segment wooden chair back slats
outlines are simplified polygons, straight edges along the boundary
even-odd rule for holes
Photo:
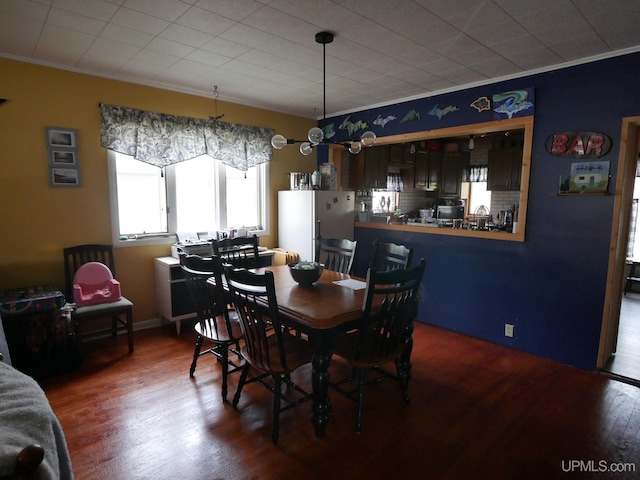
[[[251,269],[259,267],[259,238],[255,235],[244,237],[229,238],[217,240],[212,240],[213,253],[220,258],[222,262],[233,265],[234,267]]]
[[[379,272],[405,268],[411,265],[413,253],[413,248],[402,245],[398,245],[393,243],[385,243],[374,240],[369,264],[369,268],[373,268]]]
[[[346,239],[331,239],[319,238],[317,242],[316,255],[315,261],[324,264],[324,268],[346,274],[351,274],[357,245],[357,241],[353,241]]]

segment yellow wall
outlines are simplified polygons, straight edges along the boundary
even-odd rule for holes
[[[0,106],[0,219],[2,227],[0,238],[0,289],[39,284],[53,284],[63,288],[64,280],[62,248],[87,243],[112,243],[106,151],[99,144],[100,119],[99,102],[178,115],[207,118],[215,113],[214,99],[179,93],[0,58],[0,97],[9,100]],[[118,247],[115,252],[116,273],[125,295],[134,302],[134,322],[156,318],[153,264],[154,257],[170,255],[170,246]],[[45,126],[78,129],[78,157],[82,186],[78,188],[53,188],[49,186],[47,149],[45,139]],[[266,127],[290,137],[303,138],[315,121],[245,106],[218,101],[218,114],[224,113],[224,121]],[[288,171],[311,172],[316,168],[316,156],[302,157],[296,148],[290,147],[276,152],[270,165],[271,215],[272,224],[271,235],[261,238],[261,246],[277,247],[277,191],[289,188]]]

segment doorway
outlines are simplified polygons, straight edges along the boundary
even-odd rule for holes
[[[597,369],[640,383],[640,344],[634,344],[632,336],[635,331],[630,323],[634,319],[640,319],[640,294],[628,294],[629,298],[623,298],[627,267],[627,251],[629,242],[636,171],[640,146],[640,117],[623,118],[615,195],[615,199],[606,292],[597,365]],[[636,354],[639,363],[636,367],[624,360],[634,360],[627,353]],[[637,298],[632,302],[631,295]]]

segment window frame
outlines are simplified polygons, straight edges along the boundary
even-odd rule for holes
[[[121,236],[119,230],[119,208],[117,194],[116,152],[107,149],[111,223],[112,237],[112,243],[114,247],[153,245],[168,245],[176,243],[177,239],[176,234],[176,194],[175,176],[168,170],[172,167],[165,168],[165,187],[167,191],[167,225],[168,233],[143,234],[135,236]],[[264,163],[254,167],[261,169],[258,184],[259,192],[258,196],[259,202],[258,207],[262,221],[262,229],[250,232],[259,236],[270,235],[270,226],[269,163]],[[226,185],[224,181],[224,168],[234,168],[224,165],[221,161],[216,161],[216,169],[215,180],[218,184],[216,195],[221,208],[215,213],[217,221],[221,224],[226,220]]]

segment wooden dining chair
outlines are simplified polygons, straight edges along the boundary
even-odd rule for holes
[[[246,268],[250,269],[259,267],[259,238],[255,235],[245,237],[240,237],[212,240],[213,254],[219,257],[221,261],[239,268]]]
[[[279,435],[279,416],[281,412],[294,407],[313,397],[291,380],[291,374],[299,367],[311,362],[311,351],[309,343],[293,335],[283,326],[278,312],[273,273],[269,271],[257,274],[244,269],[229,268],[226,273],[226,278],[240,322],[244,338],[241,352],[246,361],[233,401],[234,408],[238,405],[244,385],[259,381],[273,393],[273,405],[272,442],[277,443]],[[247,378],[251,368],[256,372],[255,376]],[[282,386],[286,386],[284,393]]]
[[[385,378],[391,378],[399,382],[406,404],[410,403],[408,384],[411,366],[410,361],[412,323],[415,317],[418,292],[425,268],[425,260],[421,259],[419,263],[413,267],[396,269],[385,272],[369,269],[367,276],[365,298],[362,317],[356,329],[338,337],[334,344],[333,353],[345,359],[352,367],[352,375],[338,382],[330,383],[331,387],[347,397],[357,402],[356,432],[360,433],[362,429],[364,392],[365,388]],[[381,366],[395,361],[395,374],[385,370]],[[375,375],[366,375],[375,370]],[[382,304],[377,303],[382,297]],[[353,381],[357,382],[354,389]]]
[[[405,268],[411,265],[413,253],[413,247],[408,247],[391,243],[379,242],[377,239],[373,241],[372,251],[368,267],[376,269],[378,271],[387,271],[399,268]]]
[[[96,336],[109,331],[114,338],[119,331],[127,331],[129,353],[133,353],[134,349],[133,334],[133,303],[123,296],[117,301],[77,307],[72,313],[72,317],[78,326],[80,336]],[[111,272],[112,276],[116,278],[112,245],[96,244],[86,244],[63,249],[65,274],[65,294],[72,303],[74,289],[73,285],[75,273],[83,265],[90,262],[98,262],[107,266]],[[97,321],[105,318],[110,318],[111,322],[110,328],[85,333],[81,332],[85,323]]]
[[[196,255],[187,255],[182,252],[179,256],[188,294],[197,316],[197,321],[194,327],[197,338],[189,374],[193,379],[199,357],[208,354],[212,354],[220,360],[222,369],[222,399],[226,402],[228,387],[228,374],[238,371],[242,368],[242,359],[239,349],[239,343],[242,337],[242,332],[236,313],[228,310],[228,296],[223,285],[223,264],[217,256],[207,258]],[[205,340],[213,344],[211,348],[201,351]],[[238,359],[235,363],[229,359],[230,352],[235,354]]]
[[[357,245],[357,241],[352,241],[347,239],[325,238],[318,237],[317,241],[315,261],[324,264],[324,268],[330,270],[346,274],[351,274]]]

